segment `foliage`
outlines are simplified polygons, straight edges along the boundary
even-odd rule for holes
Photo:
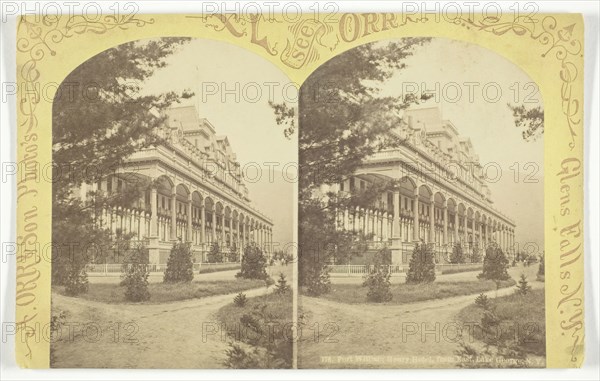
[[[537,279],[541,281],[543,281],[545,277],[545,257],[543,253],[540,257],[539,265],[537,275]]]
[[[261,348],[256,347],[246,350],[240,344],[234,343],[230,343],[229,348],[225,350],[226,355],[226,359],[224,362],[224,367],[231,369],[264,369],[269,368],[269,364],[273,362],[274,360],[270,354],[265,354]]]
[[[254,368],[268,369],[283,368],[290,368],[292,359],[292,347],[288,333],[280,332],[279,324],[273,324],[281,322],[281,311],[277,311],[276,305],[271,304],[267,302],[259,302],[251,307],[239,317],[239,324],[244,335],[240,338],[246,343],[254,348],[251,350],[246,350],[242,348],[231,348],[227,353],[226,366],[230,368],[245,368],[250,365]]]
[[[406,283],[427,283],[435,281],[435,269],[434,254],[432,248],[426,244],[422,243],[420,244],[416,244],[409,262],[409,268],[406,277]]]
[[[223,262],[223,255],[221,252],[220,246],[217,242],[213,242],[210,247],[209,251],[207,254],[207,261],[210,263],[219,263]]]
[[[508,104],[509,109],[512,111],[516,128],[523,129],[522,134],[523,139],[527,141],[535,141],[543,135],[544,131],[544,111],[541,106],[539,106],[532,108],[527,108],[523,105],[519,106]]]
[[[229,262],[238,262],[239,260],[238,246],[237,245],[235,241],[231,243],[230,250],[228,254],[228,258],[227,258]]]
[[[454,244],[454,245],[449,259],[450,263],[456,264],[465,263],[466,259],[461,245],[460,242],[458,242]]]
[[[306,294],[313,296],[318,296],[324,294],[329,293],[331,289],[331,284],[329,272],[327,264],[322,264],[320,269],[312,266],[310,267],[305,267],[304,278],[304,283],[306,286]]]
[[[524,273],[522,273],[518,282],[518,284],[516,287],[516,293],[523,296],[527,294],[531,291],[531,286],[530,286]]]
[[[122,266],[121,285],[126,288],[125,295],[126,300],[133,302],[145,301],[151,298],[148,288],[148,281],[149,273],[147,265],[147,255],[145,246],[140,245],[132,250],[132,253],[130,257]]]
[[[235,306],[239,307],[243,307],[245,306],[247,302],[247,298],[245,294],[241,292],[234,297],[233,301]]]
[[[304,81],[299,94],[299,112],[285,104],[272,105],[276,116],[276,122],[284,127],[284,134],[288,137],[296,133],[297,125],[303,126],[298,131],[299,161],[298,210],[299,282],[311,295],[319,295],[330,291],[327,263],[345,263],[352,255],[362,254],[355,247],[370,238],[358,232],[343,231],[336,226],[339,211],[371,206],[386,191],[397,184],[388,183],[372,184],[366,189],[353,189],[343,195],[336,192],[320,191],[322,185],[336,184],[351,177],[362,163],[363,159],[380,150],[399,146],[406,142],[388,133],[400,124],[399,112],[420,100],[412,94],[399,97],[381,96],[380,86],[406,66],[405,60],[430,39],[426,38],[405,38],[394,42],[365,44],[342,53],[323,64]]]
[[[163,281],[165,283],[169,283],[190,282],[194,279],[193,268],[193,264],[191,247],[190,243],[186,243],[179,241],[173,244],[167,263],[167,267],[164,274]]]
[[[85,268],[86,264],[80,261],[71,261],[66,267],[66,276],[64,279],[65,291],[67,295],[74,296],[84,293],[88,292],[89,284],[86,270]]]
[[[252,244],[245,247],[241,263],[241,270],[235,276],[248,279],[267,279],[268,277],[266,270],[267,264],[267,260],[259,246],[255,244]]]
[[[164,116],[161,112],[183,98],[190,96],[189,92],[178,94],[172,92],[158,95],[140,95],[141,84],[156,71],[166,65],[167,58],[189,39],[183,38],[162,38],[141,42],[129,42],[107,50],[91,58],[73,70],[58,87],[52,106],[52,158],[55,175],[52,180],[52,241],[53,245],[52,282],[56,285],[66,285],[73,294],[85,292],[85,265],[91,261],[84,249],[94,245],[101,245],[115,238],[110,231],[98,227],[96,216],[100,215],[103,208],[132,205],[139,200],[142,190],[150,184],[143,184],[139,177],[123,175],[124,189],[118,196],[106,195],[99,191],[89,192],[84,200],[80,198],[79,189],[83,183],[92,184],[114,173],[126,158],[134,152],[156,143],[158,139],[153,131],[164,124]]]
[[[278,281],[276,286],[275,293],[279,295],[283,295],[291,291],[291,287],[287,284],[286,276],[282,273],[280,273]]]
[[[482,253],[481,255],[481,250],[478,243],[476,241],[472,246],[471,262],[474,263],[481,263],[483,258]]]
[[[490,300],[488,296],[483,293],[481,293],[481,294],[477,296],[475,300],[475,304],[485,310],[490,310],[492,305]]]
[[[509,262],[505,255],[499,247],[492,245],[486,249],[486,254],[484,258],[482,273],[478,274],[478,278],[483,279],[490,279],[496,281],[505,280],[510,278],[510,277],[507,271]]]
[[[365,274],[362,286],[364,287],[368,287],[367,297],[367,301],[379,303],[390,301],[393,297],[391,290],[391,284],[390,280],[391,274],[388,264],[391,259],[391,251],[387,248],[383,248],[375,255],[373,263],[369,265],[369,273]]]

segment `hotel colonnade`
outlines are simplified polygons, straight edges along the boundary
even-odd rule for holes
[[[380,195],[370,207],[349,209],[338,212],[337,224],[339,228],[363,233],[371,237],[370,247],[377,248],[388,245],[392,250],[392,263],[397,264],[407,263],[416,242],[433,243],[439,258],[447,258],[455,243],[460,243],[468,258],[476,244],[482,255],[486,247],[492,244],[497,245],[511,258],[516,253],[515,232],[515,222],[494,207],[485,179],[483,168],[473,150],[470,140],[459,137],[456,128],[448,121],[442,120],[438,110],[434,108],[416,110],[409,110],[405,113],[402,125],[394,131],[405,143],[397,148],[380,151],[366,159],[354,175],[328,187],[329,191],[348,193],[369,189],[369,185],[393,182],[394,187]]]
[[[164,139],[163,143],[137,152],[130,156],[119,170],[94,184],[84,184],[81,188],[81,197],[86,198],[89,191],[99,190],[108,195],[123,193],[129,187],[142,188],[142,194],[127,207],[104,207],[96,216],[97,223],[106,228],[115,236],[117,232],[133,235],[132,239],[147,242],[150,263],[165,264],[174,241],[180,240],[191,244],[195,262],[207,261],[207,254],[213,243],[217,243],[224,256],[229,258],[232,251],[238,252],[238,261],[245,247],[251,243],[261,247],[267,257],[272,254],[273,224],[270,219],[252,205],[237,162],[226,137],[215,135],[213,126],[204,119],[199,119],[193,106],[169,110],[169,125],[157,132]]]

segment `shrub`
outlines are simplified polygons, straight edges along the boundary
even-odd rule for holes
[[[478,274],[478,278],[483,279],[488,279],[496,281],[496,282],[509,279],[510,277],[507,271],[509,262],[508,260],[500,248],[493,246],[491,246],[486,249],[486,254],[484,259],[482,273]]]
[[[241,270],[235,276],[248,279],[266,279],[268,276],[266,272],[267,260],[263,254],[262,250],[256,245],[248,245],[244,250],[244,254],[241,263]]]
[[[229,343],[230,347],[226,351],[227,358],[224,363],[226,368],[235,369],[258,369],[265,368],[264,363],[264,356],[262,356],[258,348],[255,348],[251,351],[247,351],[238,344],[234,343]]]
[[[122,266],[121,285],[122,286],[126,287],[125,296],[126,300],[134,302],[146,301],[151,297],[148,288],[148,280],[149,272],[145,258],[147,258],[145,247],[139,246],[133,250],[130,257]]]
[[[545,256],[542,254],[540,257],[539,265],[537,275],[537,279],[541,281],[543,281],[545,277]]]
[[[481,293],[475,300],[475,304],[481,308],[485,310],[490,310],[491,308],[491,302],[489,298],[483,293]]]
[[[217,242],[213,242],[210,247],[209,251],[207,254],[207,261],[210,263],[219,263],[223,262],[223,256],[221,252],[219,244]]]
[[[70,261],[66,266],[66,270],[67,272],[65,280],[64,278],[65,290],[66,294],[71,296],[75,296],[87,292],[89,288],[89,284],[86,269],[86,264],[83,262]]]
[[[458,241],[453,247],[453,249],[449,259],[449,262],[455,264],[465,263],[466,259],[461,245]]]
[[[228,254],[228,261],[231,262],[236,262],[239,260],[239,256],[237,244],[234,241],[230,247],[230,250]]]
[[[241,292],[234,297],[233,301],[235,306],[239,307],[243,307],[245,306],[247,302],[247,298],[245,294]]]
[[[435,265],[433,252],[429,246],[423,243],[416,245],[414,249],[410,260],[406,278],[406,283],[429,283],[435,281]]]
[[[482,257],[480,248],[478,243],[474,243],[472,247],[472,251],[471,262],[474,263],[479,263],[482,261],[483,257]]]
[[[174,243],[169,256],[163,280],[164,283],[172,283],[191,282],[194,276],[193,271],[193,265],[191,248],[190,244],[179,241],[179,242]]]
[[[331,292],[331,285],[329,273],[329,267],[326,265],[324,265],[319,268],[315,267],[307,267],[305,271],[299,275],[304,277],[304,284],[306,284],[306,291],[308,295],[317,296]]]
[[[391,260],[391,252],[388,248],[384,248],[375,255],[373,264],[369,266],[369,272],[365,276],[362,286],[369,288],[367,295],[367,300],[369,301],[378,303],[390,301],[393,296],[391,292],[391,284],[390,280],[391,274],[387,265]]]
[[[276,294],[281,295],[285,294],[291,290],[291,288],[287,283],[286,276],[282,273],[281,272],[279,278],[277,282],[276,291],[275,289]]]
[[[531,286],[529,285],[526,277],[525,274],[521,274],[520,279],[517,286],[516,287],[516,293],[523,296],[527,294],[531,291]]]
[[[390,278],[391,274],[387,268],[379,267],[375,267],[364,277],[363,287],[368,287],[369,289],[367,293],[367,300],[369,301],[378,303],[390,301],[393,296],[391,292],[391,285]]]

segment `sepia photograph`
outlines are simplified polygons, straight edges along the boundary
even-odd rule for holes
[[[297,174],[297,140],[284,135],[275,118],[274,105],[289,102],[280,88],[290,81],[277,67],[247,50],[226,43],[199,39],[167,37],[133,41],[110,48],[92,57],[70,72],[60,85],[52,104],[52,156],[54,172],[52,191],[52,302],[50,366],[56,368],[292,368],[293,357],[292,334],[295,242],[295,178]],[[268,93],[266,83],[276,90]]]
[[[544,272],[544,114],[541,96],[534,81],[511,61],[476,44],[441,38],[403,38],[360,45],[334,57],[315,70],[300,88],[298,128],[300,173],[298,206],[299,242],[299,323],[304,331],[298,346],[298,368],[467,368],[544,367],[546,354]]]

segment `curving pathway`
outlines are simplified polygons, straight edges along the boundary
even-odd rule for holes
[[[323,299],[301,296],[299,309],[303,312],[306,325],[302,332],[302,339],[299,344],[298,368],[447,368],[456,366],[455,351],[458,347],[459,330],[467,340],[469,327],[457,322],[456,315],[463,308],[473,303],[477,294],[398,305],[358,305],[339,303]],[[537,266],[510,268],[511,276],[516,279],[525,272],[532,288],[543,288],[543,283],[534,281]],[[508,295],[514,293],[514,287],[486,292],[489,297]],[[319,335],[315,334],[319,326]]]

